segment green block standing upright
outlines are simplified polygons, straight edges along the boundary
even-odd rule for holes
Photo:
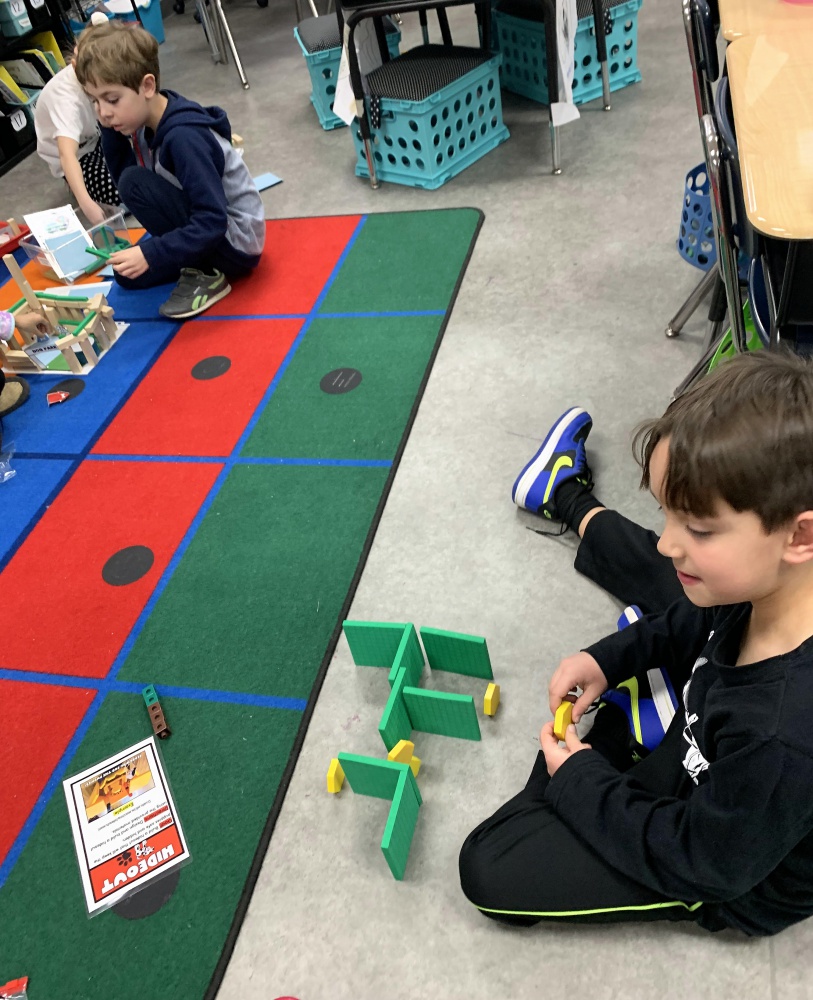
[[[408,740],[412,732],[412,726],[409,713],[403,697],[403,691],[406,685],[406,668],[401,668],[393,685],[378,728],[388,752],[401,740]]]
[[[397,762],[348,753],[339,753],[337,758],[354,793],[392,800],[404,770],[410,770],[408,765]]]
[[[397,678],[398,671],[402,668],[406,668],[406,683],[411,686],[417,686],[420,682],[424,665],[424,655],[414,625],[409,624],[404,627],[404,632],[393,662],[388,679],[391,687]]]
[[[373,666],[391,668],[399,649],[407,623],[384,623],[344,620],[343,629],[356,666]]]
[[[431,628],[421,627],[420,634],[429,664],[431,669],[452,672],[493,681],[493,673],[485,637],[469,635]]]
[[[394,797],[381,843],[381,848],[393,875],[398,881],[403,879],[421,803],[421,798],[416,781],[409,767],[405,765],[406,769],[400,778]]]
[[[473,697],[443,692],[431,691],[413,687],[404,687],[403,697],[413,729],[445,736],[475,740],[481,740],[479,723]]]

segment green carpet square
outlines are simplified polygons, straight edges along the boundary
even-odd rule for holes
[[[307,698],[345,602],[388,472],[378,468],[257,465],[235,467],[215,499],[122,668],[121,679],[157,685],[175,685]]]
[[[457,208],[369,216],[320,308],[320,313],[434,310],[446,311],[483,215],[477,209]]]
[[[457,633],[443,630],[421,627],[420,632],[427,659],[432,670],[446,671],[464,675],[493,680],[493,673],[485,637]]]
[[[112,996],[202,998],[227,932],[269,812],[269,798],[259,791],[278,787],[301,721],[301,712],[162,698],[162,704],[172,724],[173,736],[158,745],[193,860],[181,870],[179,884],[172,898],[154,915],[137,921],[124,920],[111,911],[87,918],[64,795],[59,787],[0,894],[0,971],[5,977],[32,974],[29,995],[33,1000],[109,1000]],[[141,694],[109,694],[66,772],[67,777],[152,734],[151,725]],[[124,956],[137,967],[137,991],[129,992],[130,975],[125,976],[125,989],[119,989],[123,966],[113,977],[98,956]]]
[[[442,321],[442,316],[316,318],[298,349],[241,453],[247,457],[300,457],[342,459],[390,459],[394,458],[430,359]],[[336,379],[349,372],[359,373],[350,377],[348,391],[334,392]]]
[[[445,736],[475,740],[481,739],[478,717],[472,696],[427,690],[406,686],[403,691],[403,697],[413,729]]]

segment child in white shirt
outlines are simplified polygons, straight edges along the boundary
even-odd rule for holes
[[[77,201],[80,209],[92,226],[101,223],[107,214],[104,206],[118,206],[121,201],[105,162],[100,143],[97,119],[91,103],[76,78],[73,65],[69,64],[45,85],[37,102],[35,116],[38,155],[47,163],[54,177],[64,177]]]

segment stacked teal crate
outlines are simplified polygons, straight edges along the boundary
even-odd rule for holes
[[[512,0],[503,0],[493,12],[495,47],[502,53],[503,59],[500,75],[502,88],[548,105],[547,66],[545,29],[538,6]],[[609,74],[611,91],[615,91],[642,80],[637,60],[638,42],[638,14],[643,0],[603,0],[605,24],[599,29],[605,31]],[[579,21],[575,39],[575,68],[572,89],[574,103],[578,105],[602,97],[602,78],[597,56],[594,19],[590,0],[578,0]]]

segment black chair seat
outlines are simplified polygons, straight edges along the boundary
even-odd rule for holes
[[[317,17],[312,17],[301,20],[297,26],[298,33],[304,47],[310,53],[322,51],[341,46],[341,34],[336,13]]]
[[[467,73],[487,62],[491,57],[479,49],[455,46],[450,48],[442,45],[426,45],[411,49],[396,59],[386,63],[369,74],[366,79],[371,96],[417,102],[424,99],[459,79]]]

